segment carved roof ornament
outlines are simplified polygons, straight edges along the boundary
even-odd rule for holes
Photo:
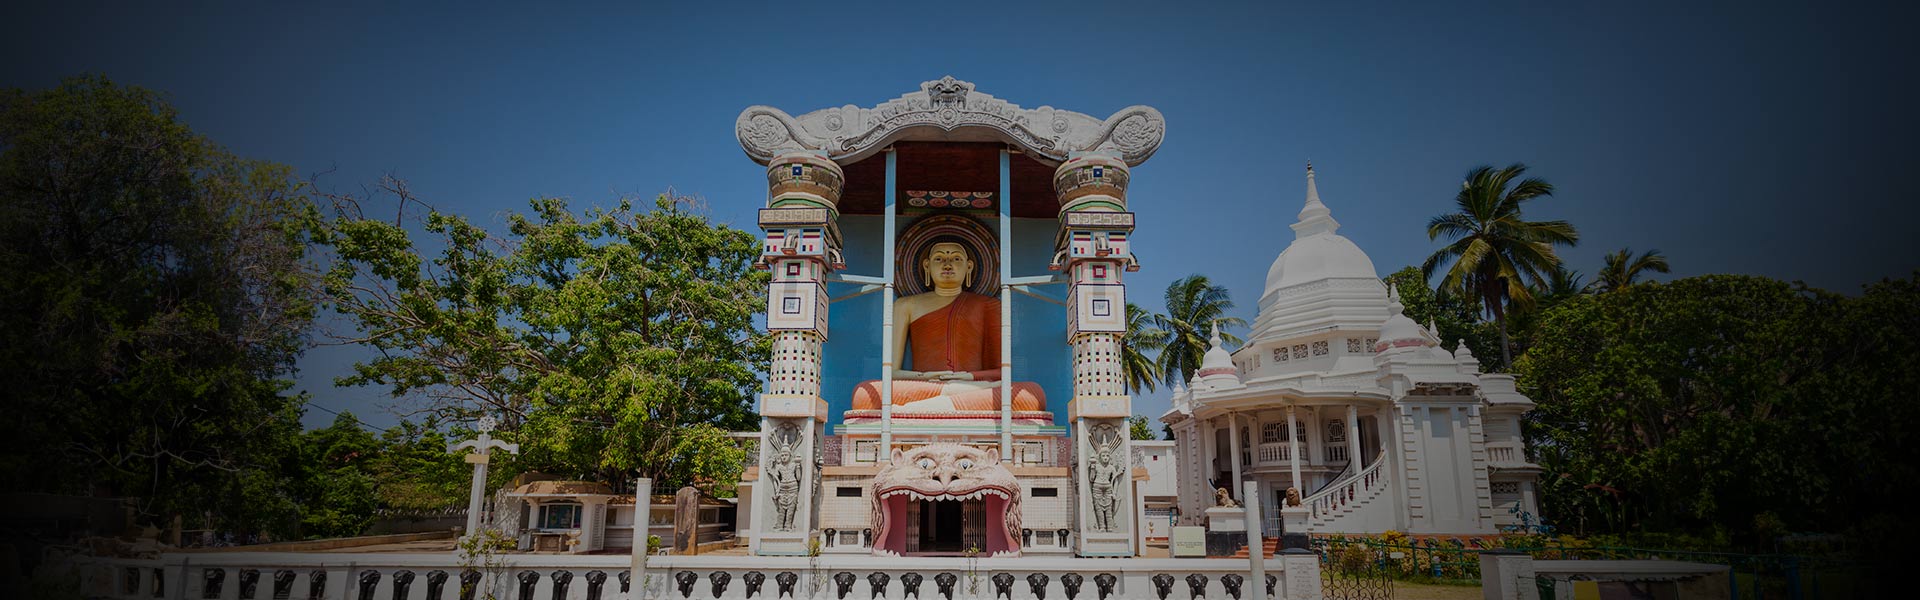
[[[949,77],[922,83],[918,92],[909,93],[867,109],[851,105],[814,111],[794,117],[776,108],[756,105],[743,110],[736,122],[736,134],[744,151],[762,165],[780,154],[799,151],[816,151],[843,165],[859,161],[902,139],[982,141],[997,139],[1012,143],[1044,163],[1055,165],[1084,152],[1117,157],[1133,167],[1150,158],[1162,142],[1166,127],[1164,118],[1155,108],[1139,105],[1127,107],[1102,120],[1081,113],[1044,106],[1030,110],[975,90],[974,84]]]

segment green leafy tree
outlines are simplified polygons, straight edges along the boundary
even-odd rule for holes
[[[756,425],[750,406],[769,352],[768,340],[752,323],[764,306],[765,273],[751,268],[760,248],[754,235],[708,222],[686,199],[661,196],[652,210],[636,210],[630,201],[576,215],[562,199],[534,199],[529,213],[508,215],[509,237],[497,237],[461,218],[428,210],[420,224],[439,250],[430,260],[395,220],[365,216],[359,198],[335,197],[333,214],[315,220],[318,240],[332,251],[324,286],[327,305],[354,320],[358,332],[344,339],[374,348],[380,356],[362,363],[341,384],[380,384],[445,422],[495,415],[503,422],[499,436],[521,442],[523,467],[608,481],[650,476],[665,486],[736,481],[746,454],[725,433]],[[420,205],[400,182],[389,180],[383,186],[403,207]]]
[[[1635,283],[1639,277],[1647,273],[1670,273],[1670,266],[1665,256],[1658,249],[1650,249],[1636,256],[1629,247],[1605,255],[1604,266],[1596,283],[1600,291],[1609,292],[1624,288]]]
[[[396,426],[386,429],[379,438],[379,452],[369,467],[369,473],[376,483],[380,505],[385,508],[407,511],[423,511],[463,506],[468,497],[472,465],[465,463],[461,453],[450,452],[449,447],[458,441],[471,438],[473,433],[457,429],[458,437],[450,437],[431,424],[403,421]],[[493,459],[495,465],[507,466],[513,459],[511,454],[495,452]],[[511,476],[511,469],[495,468],[493,475]]]
[[[294,449],[301,398],[287,393],[293,363],[303,349],[313,314],[302,268],[305,246],[299,219],[307,203],[285,166],[239,158],[191,131],[157,93],[96,78],[76,78],[44,91],[0,91],[0,307],[0,374],[7,382],[8,409],[0,413],[0,487],[10,490],[135,497],[138,521],[163,525],[178,513],[190,524],[237,532],[292,532],[284,464]]]
[[[1532,284],[1539,286],[1562,264],[1553,247],[1578,244],[1579,236],[1574,226],[1564,221],[1526,221],[1522,213],[1525,203],[1552,195],[1553,185],[1539,178],[1518,179],[1526,172],[1526,166],[1518,163],[1499,169],[1484,165],[1469,172],[1455,200],[1458,211],[1431,218],[1427,231],[1431,240],[1446,238],[1450,242],[1432,254],[1422,265],[1422,272],[1430,280],[1437,271],[1442,275],[1437,287],[1459,297],[1472,299],[1483,312],[1492,315],[1501,339],[1500,352],[1503,367],[1513,364],[1506,317],[1512,309],[1525,309],[1533,304]]]
[[[1166,331],[1155,326],[1156,315],[1132,303],[1127,303],[1127,332],[1122,341],[1121,362],[1127,388],[1132,393],[1139,393],[1143,390],[1151,392],[1162,377],[1160,366],[1149,353],[1160,352],[1166,345],[1169,335]]]
[[[1565,529],[1618,533],[1639,529],[1727,535],[1758,545],[1772,541],[1759,536],[1778,531],[1841,531],[1875,517],[1895,521],[1920,485],[1914,427],[1920,414],[1904,393],[1920,381],[1920,317],[1910,308],[1920,302],[1920,285],[1913,279],[1871,285],[1861,298],[1849,298],[1767,278],[1718,275],[1628,286],[1610,293],[1575,297],[1543,313],[1537,342],[1515,366],[1521,381],[1540,407],[1529,418],[1530,445],[1543,468],[1543,509]]]
[[[1481,363],[1483,371],[1494,368],[1499,344],[1498,335],[1491,324],[1482,320],[1472,302],[1455,295],[1436,291],[1428,287],[1426,278],[1418,267],[1408,266],[1383,278],[1383,282],[1393,285],[1399,292],[1404,314],[1419,324],[1434,324],[1444,343],[1457,344],[1463,340]]]
[[[350,412],[343,412],[327,427],[308,432],[305,437],[303,462],[311,471],[306,479],[307,488],[301,521],[301,534],[311,538],[338,537],[360,535],[373,521],[375,512],[381,504],[373,467],[381,452],[381,442],[364,428]]]
[[[1157,439],[1153,431],[1152,431],[1149,419],[1143,415],[1135,415],[1129,418],[1130,436],[1130,440],[1140,441],[1144,440],[1149,441]]]
[[[1168,314],[1153,316],[1154,326],[1166,333],[1166,342],[1159,354],[1158,363],[1164,383],[1168,385],[1188,380],[1199,368],[1210,345],[1209,334],[1216,328],[1220,330],[1223,344],[1236,348],[1242,341],[1239,337],[1227,332],[1227,328],[1247,326],[1242,318],[1225,316],[1234,305],[1225,286],[1212,284],[1206,276],[1195,274],[1175,281],[1167,288],[1165,302]]]

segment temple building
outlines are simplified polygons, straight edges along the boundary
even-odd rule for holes
[[[1485,373],[1463,343],[1448,352],[1434,327],[1419,324],[1405,315],[1396,290],[1384,285],[1367,254],[1337,232],[1340,226],[1319,196],[1311,165],[1306,171],[1306,199],[1292,226],[1295,240],[1272,262],[1247,344],[1229,353],[1217,334],[1192,382],[1176,388],[1171,409],[1160,418],[1173,429],[1183,477],[1179,482],[1179,507],[1188,520],[1213,504],[1219,488],[1239,499],[1244,482],[1257,482],[1269,531],[1277,531],[1289,488],[1298,489],[1309,533],[1375,533],[1391,530],[1420,534],[1489,534],[1537,515],[1537,466],[1527,462],[1520,417],[1535,405],[1517,390],[1512,375]]]
[[[1125,196],[1131,171],[1152,156],[1164,136],[1165,120],[1152,107],[1130,106],[1104,119],[1052,107],[1024,108],[974,90],[973,84],[947,77],[868,109],[851,105],[792,116],[774,107],[750,106],[736,121],[736,134],[748,156],[765,166],[770,193],[758,221],[765,234],[761,266],[771,271],[767,325],[774,342],[768,390],[762,397],[758,464],[742,487],[754,554],[769,555],[852,552],[885,555],[1025,555],[1136,556],[1141,509],[1126,422],[1133,410],[1121,376],[1118,348],[1126,327],[1124,273],[1138,269],[1127,240],[1135,224]]]
[[[760,266],[770,271],[766,325],[774,344],[756,457],[741,486],[741,530],[756,555],[838,554],[1119,557],[1139,555],[1145,537],[1197,520],[1219,489],[1257,480],[1270,520],[1291,486],[1307,497],[1313,531],[1489,532],[1532,507],[1533,466],[1524,463],[1517,419],[1531,404],[1506,376],[1479,374],[1471,357],[1446,352],[1433,332],[1403,316],[1366,255],[1345,238],[1308,180],[1308,202],[1294,227],[1298,240],[1274,263],[1250,344],[1232,353],[1217,343],[1164,420],[1174,428],[1177,444],[1133,447],[1125,420],[1134,412],[1118,359],[1126,324],[1125,275],[1139,268],[1128,239],[1135,227],[1127,192],[1132,173],[1158,150],[1167,124],[1156,109],[1133,105],[1103,119],[1048,106],[1022,108],[949,77],[873,107],[846,105],[793,116],[775,107],[749,106],[736,121],[736,136],[749,157],[765,167],[769,196],[757,219],[765,234]]]

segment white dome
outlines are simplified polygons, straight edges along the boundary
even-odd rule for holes
[[[1210,334],[1210,347],[1204,355],[1201,367],[1197,372],[1202,381],[1215,388],[1234,386],[1238,384],[1237,366],[1233,363],[1231,353],[1224,348],[1217,325]]]
[[[1274,261],[1268,272],[1264,294],[1269,294],[1281,289],[1318,280],[1334,278],[1378,278],[1373,264],[1365,252],[1347,238],[1330,232],[1295,239]]]
[[[1312,166],[1307,167],[1306,200],[1292,226],[1296,239],[1271,263],[1249,343],[1260,347],[1293,344],[1302,335],[1339,331],[1371,334],[1389,315],[1385,310],[1386,290],[1366,253],[1350,240],[1338,234],[1339,224],[1319,196]],[[1271,375],[1276,367],[1270,365],[1261,371]],[[1298,365],[1294,363],[1278,368],[1284,371]]]
[[[1315,281],[1337,278],[1360,279],[1378,279],[1372,262],[1365,252],[1345,237],[1338,235],[1339,224],[1319,197],[1313,169],[1310,164],[1307,170],[1307,198],[1292,227],[1297,237],[1275,260],[1270,267],[1263,296],[1284,288]]]

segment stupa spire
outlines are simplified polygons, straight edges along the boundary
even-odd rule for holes
[[[1324,233],[1334,233],[1339,227],[1339,223],[1332,218],[1330,210],[1321,200],[1318,193],[1314,170],[1309,161],[1306,171],[1306,197],[1304,207],[1298,214],[1298,220],[1292,227],[1296,233],[1296,239]]]

